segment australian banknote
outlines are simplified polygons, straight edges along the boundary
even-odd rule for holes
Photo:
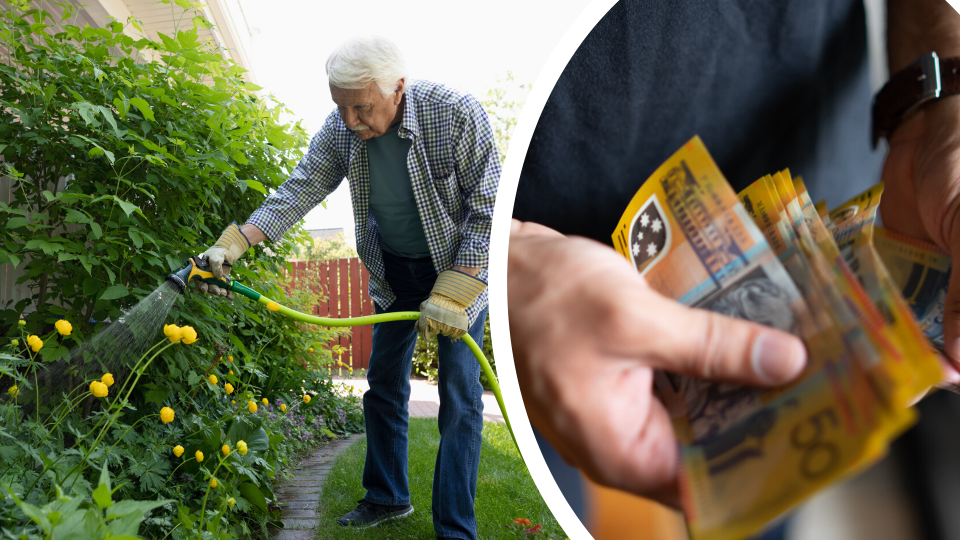
[[[934,244],[900,235],[880,227],[875,227],[873,240],[874,245],[892,280],[911,309],[920,329],[933,345],[942,350],[943,346],[943,321],[947,290],[951,271],[951,261],[949,255]]]
[[[808,346],[809,365],[799,380],[786,388],[762,390],[658,372],[655,385],[670,413],[678,437],[682,459],[681,490],[690,530],[695,539],[743,538],[814,492],[881,455],[891,435],[886,426],[884,405],[865,369],[849,346],[844,346],[842,332],[823,332],[824,325],[769,243],[721,174],[699,139],[695,137],[659,168],[635,195],[612,237],[614,244],[658,292],[691,306],[711,310],[772,326],[799,335]]]
[[[883,184],[877,184],[831,212],[831,231],[841,255],[853,272],[883,317],[886,335],[900,350],[900,355],[890,363],[891,369],[899,374],[902,387],[906,393],[916,395],[925,391],[940,380],[941,373],[936,354],[929,346],[913,312],[902,294],[902,289],[891,276],[878,250],[875,246],[878,236],[875,232],[875,225]],[[910,374],[913,378],[912,384],[906,380]],[[893,242],[885,242],[885,247],[889,247]]]

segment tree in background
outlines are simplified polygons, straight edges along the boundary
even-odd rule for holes
[[[485,98],[480,103],[488,113],[494,133],[501,162],[505,160],[510,140],[524,103],[529,93],[531,84],[516,84],[512,72],[508,71],[503,78],[496,77],[496,86],[486,91]]]
[[[335,238],[309,238],[302,242],[296,244],[293,249],[293,256],[287,260],[299,262],[302,261],[323,261],[344,258],[353,258],[358,256],[354,241],[342,233],[338,233]]]

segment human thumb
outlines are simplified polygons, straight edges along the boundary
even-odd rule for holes
[[[800,375],[806,365],[807,357],[806,349],[800,339],[788,333],[748,321],[740,320],[715,313],[671,303],[670,310],[678,313],[666,313],[660,320],[682,321],[682,324],[665,324],[660,365],[654,366],[666,370],[707,379],[759,386],[774,386],[788,383]]]

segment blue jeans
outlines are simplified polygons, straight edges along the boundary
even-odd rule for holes
[[[438,336],[440,412],[438,421],[441,438],[433,479],[432,503],[434,528],[437,536],[476,540],[476,520],[474,509],[483,423],[479,364],[466,344]],[[365,500],[374,504],[401,505],[410,503],[408,476],[408,406],[412,358],[417,336],[413,320],[374,324],[372,349],[367,377],[370,389],[363,397],[367,445],[362,484],[366,490]],[[437,276],[430,258],[410,259],[383,252],[387,280],[398,299],[385,309],[376,304],[376,312],[419,311],[420,303],[428,298]],[[471,337],[482,346],[483,331],[487,310],[483,309],[469,330]]]

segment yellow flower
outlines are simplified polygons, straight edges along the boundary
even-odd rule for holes
[[[227,500],[227,502],[228,506],[232,508],[236,503],[236,502],[235,498],[231,497]]]
[[[27,338],[27,343],[29,347],[34,351],[32,352],[37,352],[45,345],[42,339],[35,335],[29,335]]]
[[[214,478],[212,478],[210,482],[210,487],[215,489],[218,485],[217,480]]]
[[[218,380],[216,376],[212,374],[209,377],[209,382],[210,384],[215,386],[218,384]]]
[[[235,373],[231,370],[229,370],[228,374],[231,375],[232,375]]]
[[[233,399],[231,399],[230,402],[231,405],[235,405],[237,404],[237,400]]]
[[[352,372],[354,371],[352,367],[349,367],[348,369],[350,373],[354,373]]]
[[[314,352],[314,350],[311,346],[311,348],[308,348],[308,352],[312,352],[310,353]]]
[[[60,319],[55,323],[55,327],[61,335],[70,335],[72,331],[72,326],[70,322],[64,319]]]
[[[115,381],[113,376],[111,373],[107,373],[102,376],[101,381],[104,384],[108,387],[112,386],[113,385]]]
[[[17,385],[13,385],[8,389],[8,393],[12,398],[16,398],[19,392],[19,389]]]
[[[226,383],[225,385],[225,389],[227,394],[232,394],[234,390],[234,388],[230,383]]]
[[[262,401],[262,402],[265,406],[270,404],[267,398],[263,398]]]
[[[198,335],[194,328],[189,326],[185,326],[181,328],[183,337],[182,343],[188,345],[198,340]]]
[[[90,385],[90,390],[94,397],[100,398],[108,396],[108,389],[106,385],[99,381],[93,381]]]
[[[163,331],[165,335],[170,341],[175,343],[179,341],[183,338],[183,332],[180,326],[172,324],[164,326]]]
[[[225,444],[224,444],[221,449],[222,453],[226,456],[228,456],[230,453],[230,449],[229,445]]]
[[[285,404],[281,403],[280,407],[282,412],[285,412],[287,407],[286,406]]]
[[[266,304],[267,309],[274,312],[279,310],[280,307],[278,303],[274,302],[271,301]]]
[[[311,399],[311,396],[309,395],[305,395],[304,394],[303,399],[305,403],[310,403]]]
[[[196,450],[195,457],[197,462],[202,462],[204,458],[204,456],[202,452],[198,450],[197,452]]]
[[[246,455],[248,451],[248,446],[246,442],[242,440],[236,442],[236,444],[237,450],[240,455]]]
[[[181,457],[184,452],[184,448],[180,445],[178,445],[173,448],[173,452],[176,457]]]
[[[22,319],[21,319],[19,320],[18,321],[18,326],[22,327],[26,325],[26,321]]]
[[[19,345],[19,341],[15,339],[13,340],[11,340],[11,345],[14,347],[18,347]]]
[[[234,360],[235,359],[231,356],[228,356],[228,361],[232,363]]]
[[[252,401],[248,401],[248,409],[251,414],[257,412],[257,406],[256,402]]]
[[[175,416],[174,410],[168,407],[163,407],[160,412],[161,421],[165,424],[169,423],[173,421]]]

